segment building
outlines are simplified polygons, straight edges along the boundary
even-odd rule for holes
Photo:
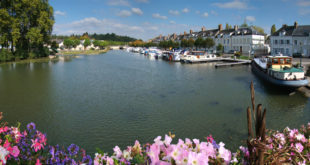
[[[151,41],[158,43],[165,40],[173,40],[179,42],[183,39],[193,39],[195,40],[200,37],[204,39],[208,38],[212,38],[215,42],[215,46],[211,49],[215,50],[217,45],[222,44],[226,53],[232,50],[241,52],[244,54],[248,54],[252,52],[267,54],[269,46],[265,44],[265,35],[258,32],[252,27],[245,27],[239,28],[238,26],[234,26],[234,28],[230,29],[224,29],[221,23],[217,29],[212,29],[208,30],[204,27],[201,28],[201,31],[197,32],[190,30],[189,33],[185,32],[179,35],[174,34],[172,39],[170,34],[168,37],[162,37],[162,34]]]
[[[293,26],[289,26],[285,24],[277,31],[273,34],[270,37],[271,54],[274,55],[280,53],[284,55],[292,56],[292,55],[296,54],[301,55],[306,57],[310,57],[310,25],[299,25],[296,21]]]

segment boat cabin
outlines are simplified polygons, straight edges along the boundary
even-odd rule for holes
[[[269,56],[267,62],[267,68],[274,69],[278,69],[291,68],[292,66],[292,57],[284,56]]]
[[[193,51],[188,54],[193,55],[200,56],[205,55],[205,52],[203,51]]]
[[[305,78],[303,70],[299,68],[294,68],[292,65],[292,57],[284,56],[269,56],[267,60],[268,75],[280,80],[301,80]]]

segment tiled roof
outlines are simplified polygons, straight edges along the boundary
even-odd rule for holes
[[[309,36],[310,34],[310,25],[299,25],[299,27],[298,25],[296,29],[295,26],[282,26],[279,30],[275,32],[272,36],[279,36],[281,32],[286,32],[281,35],[288,36]]]
[[[298,26],[297,29],[296,28],[293,32],[293,36],[310,36],[310,25],[300,25],[302,26]]]

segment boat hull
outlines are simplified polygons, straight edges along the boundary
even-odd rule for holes
[[[299,87],[308,85],[308,83],[309,83],[307,79],[301,80],[282,80],[276,79],[272,77],[271,77],[257,66],[253,60],[251,64],[252,68],[252,71],[262,79],[264,79],[263,80],[278,86],[286,87],[297,88]]]

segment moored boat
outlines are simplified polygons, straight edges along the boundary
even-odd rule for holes
[[[269,56],[266,58],[255,58],[252,62],[252,70],[260,77],[264,80],[276,85],[281,86],[296,88],[297,87],[305,86],[309,83],[302,68],[299,68],[293,67],[292,62],[292,57],[279,55],[280,56]]]
[[[218,58],[217,57],[217,56],[213,54],[210,54],[206,52],[202,51],[192,51],[188,53],[183,55],[181,58],[181,62],[188,63],[203,62],[212,61]]]

